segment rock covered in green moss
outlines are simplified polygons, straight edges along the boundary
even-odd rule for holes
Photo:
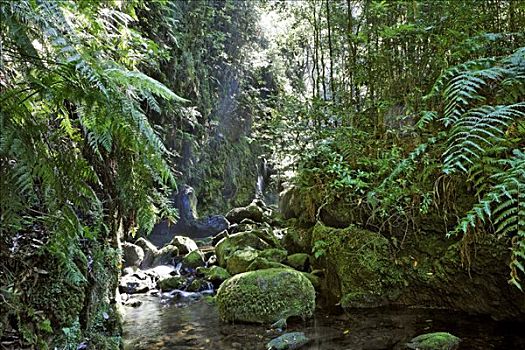
[[[259,251],[256,250],[250,247],[246,247],[241,250],[237,250],[231,255],[227,261],[227,266],[226,268],[229,273],[233,275],[244,272],[248,271],[248,268],[253,261],[259,256]]]
[[[299,253],[311,252],[312,248],[311,244],[312,232],[312,228],[304,228],[297,225],[297,220],[289,220],[288,223],[288,227],[287,227],[282,240],[282,245],[290,254]]]
[[[212,266],[208,268],[200,267],[196,270],[198,274],[203,276],[206,280],[211,282],[215,285],[217,285],[221,283],[225,280],[231,277],[231,276],[227,270],[221,267],[217,266]]]
[[[224,282],[217,292],[217,304],[220,317],[226,321],[236,321],[256,323],[273,323],[279,320],[294,316],[305,318],[311,317],[315,308],[315,291],[310,281],[299,272],[289,269],[274,268],[248,272],[236,275]]]
[[[298,349],[309,342],[309,340],[303,332],[289,332],[291,333],[286,333],[278,337],[273,339],[265,345],[268,350],[291,350]]]
[[[262,208],[260,208],[254,201],[250,205],[243,207],[234,208],[226,214],[226,219],[231,223],[240,223],[242,220],[247,219],[253,220],[255,222],[261,222],[263,219],[264,212]]]
[[[168,276],[161,279],[157,282],[157,287],[162,290],[165,291],[177,289],[181,289],[186,283],[186,278],[182,276]]]
[[[215,253],[216,253],[218,262],[221,267],[226,267],[226,262],[235,251],[248,247],[258,250],[263,250],[270,247],[269,245],[254,234],[250,232],[241,232],[222,239],[215,247]]]
[[[289,268],[289,267],[281,263],[269,260],[265,258],[261,257],[258,257],[248,266],[247,271],[253,271],[272,268],[285,268],[283,269]]]
[[[268,248],[270,249],[266,249],[259,254],[260,257],[265,258],[271,261],[282,263],[287,257],[288,252],[286,250],[277,248]]]
[[[343,307],[375,307],[385,305],[396,300],[399,296],[404,282],[401,274],[394,263],[390,251],[389,241],[381,234],[361,229],[352,226],[344,229],[338,229],[325,226],[318,223],[314,228],[312,242],[322,242],[322,250],[318,251],[318,264],[325,269],[325,276],[327,287],[327,297],[335,303],[340,302]]]
[[[433,333],[429,333],[420,335],[412,339],[407,345],[408,349],[421,350],[454,350],[458,348],[461,341],[461,339],[447,332],[437,332]]]
[[[195,250],[191,252],[190,252],[183,257],[182,263],[184,267],[191,268],[195,268],[206,265],[205,264],[205,260],[204,255],[200,250]]]
[[[308,254],[304,253],[298,253],[290,255],[286,259],[286,264],[297,270],[302,271],[307,271],[310,265],[310,257]]]

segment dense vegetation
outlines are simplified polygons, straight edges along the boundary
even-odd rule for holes
[[[75,348],[84,339],[102,349],[119,343],[118,319],[113,302],[119,268],[119,239],[150,231],[160,218],[176,221],[177,213],[169,199],[178,181],[196,186],[203,211],[226,210],[229,205],[248,203],[253,195],[258,157],[262,154],[275,164],[280,177],[293,170],[294,182],[304,195],[303,222],[327,221],[326,209],[336,213],[333,226],[353,224],[385,234],[401,244],[415,238],[431,220],[443,229],[441,233],[469,243],[486,232],[506,240],[511,250],[509,282],[522,290],[525,271],[525,22],[525,3],[520,1],[424,1],[312,0],[297,2],[212,0],[183,2],[175,0],[105,1],[2,0],[0,4],[0,199],[0,338],[16,334],[21,343],[40,348],[63,344]]]

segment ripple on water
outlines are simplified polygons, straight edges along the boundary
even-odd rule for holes
[[[311,339],[310,343],[301,348],[306,350],[321,349],[333,350],[348,349],[403,349],[402,345],[417,334],[439,331],[448,331],[464,339],[460,349],[525,349],[525,336],[522,331],[525,327],[525,323],[498,323],[489,319],[456,314],[449,311],[422,309],[389,309],[360,310],[348,315],[333,316],[317,313],[314,319],[305,322],[293,320],[289,322],[287,331],[302,331]],[[220,321],[215,307],[202,299],[189,299],[177,294],[171,299],[142,295],[136,297],[143,301],[142,307],[134,308],[126,308],[124,331],[125,350],[129,350],[238,349],[263,350],[268,341],[280,335],[277,331],[269,331],[262,325],[228,324]]]

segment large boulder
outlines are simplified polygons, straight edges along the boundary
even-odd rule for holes
[[[136,266],[140,266],[144,258],[144,252],[141,247],[138,246],[129,242],[122,242],[123,262],[123,266],[126,267]]]
[[[183,257],[182,262],[183,266],[187,268],[191,268],[195,269],[198,267],[204,266],[205,264],[204,254],[199,250],[195,250],[191,252],[190,252]]]
[[[405,283],[401,271],[396,267],[390,251],[390,243],[383,235],[351,226],[344,229],[339,229],[317,224],[314,229],[312,240],[314,248],[314,254],[317,258],[318,267],[325,270],[326,293],[323,293],[329,303],[338,304],[345,308],[358,308],[377,307],[387,305],[395,301],[399,298]]]
[[[226,219],[231,223],[236,223],[238,224],[245,219],[249,219],[255,222],[262,222],[264,215],[264,210],[260,207],[253,201],[249,206],[235,208],[229,211],[226,215]]]
[[[236,275],[224,282],[219,289],[216,298],[218,310],[221,318],[226,321],[235,321],[255,323],[273,323],[294,316],[302,317],[303,319],[311,317],[315,308],[315,291],[310,281],[299,272],[289,269],[282,269],[276,268],[247,272]]]
[[[231,277],[231,276],[227,270],[221,267],[217,266],[212,266],[208,268],[202,267],[197,268],[197,271],[198,275],[202,275],[207,281],[212,282],[215,286],[219,286],[222,282]]]
[[[256,250],[250,247],[247,247],[240,250],[235,251],[227,260],[227,270],[230,274],[234,275],[240,273],[248,271],[248,268],[253,261],[259,256],[259,251]]]
[[[195,241],[188,237],[184,236],[176,236],[171,240],[170,244],[178,248],[180,254],[186,254],[195,250],[198,250],[198,247]]]
[[[414,338],[408,343],[406,344],[408,349],[421,350],[454,350],[458,349],[461,339],[449,333],[445,332],[436,332],[434,333],[429,333],[420,335]]]
[[[151,265],[153,267],[161,265],[164,265],[173,263],[174,259],[179,255],[179,250],[176,246],[172,245],[168,245],[161,248],[163,249],[158,250],[154,257],[153,261]]]
[[[263,250],[270,247],[267,243],[261,239],[256,235],[250,232],[242,232],[230,236],[223,239],[216,245],[215,250],[217,257],[218,262],[221,267],[226,267],[227,261],[234,252],[242,249],[248,247],[258,250]]]
[[[142,237],[140,237],[140,238],[136,240],[135,245],[141,247],[144,253],[144,257],[140,266],[143,270],[144,269],[151,267],[153,263],[154,257],[158,254],[158,250],[155,245],[154,245],[148,240]]]

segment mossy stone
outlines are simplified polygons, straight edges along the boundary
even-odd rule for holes
[[[224,282],[219,289],[217,295],[217,306],[221,318],[226,321],[236,321],[254,323],[265,323],[270,324],[282,319],[294,316],[305,318],[311,317],[315,308],[315,290],[311,283],[302,273],[289,269],[274,268],[247,272],[236,275]]]
[[[180,249],[175,246],[170,244],[165,246],[161,249],[156,252],[151,265],[153,267],[161,265],[165,265],[171,263],[173,259],[177,257],[179,254],[179,250]]]
[[[200,267],[196,271],[201,275],[207,280],[214,283],[221,282],[231,277],[230,273],[225,269],[221,267],[217,266],[212,266],[208,268]]]
[[[429,350],[454,350],[458,348],[461,341],[461,339],[447,332],[437,332],[433,333],[429,333],[420,335],[412,339],[407,345],[408,349]]]
[[[289,267],[281,263],[275,262],[262,257],[258,257],[248,266],[247,271],[252,271],[265,269],[274,268],[289,268]]]
[[[308,254],[304,253],[297,253],[291,255],[286,258],[286,264],[297,270],[302,271],[307,271],[307,270],[310,265],[310,257]]]
[[[186,278],[182,276],[172,276],[165,278],[158,281],[157,284],[158,288],[165,291],[169,290],[180,289],[184,286],[186,282]]]
[[[268,260],[280,263],[284,261],[287,257],[287,251],[282,249],[276,248],[269,248],[271,249],[266,249],[259,254],[260,257],[268,259]]]
[[[227,261],[227,266],[226,268],[229,273],[233,275],[244,272],[248,271],[249,266],[259,255],[259,251],[256,250],[250,247],[243,248],[245,249],[235,251],[230,257]]]
[[[183,266],[189,268],[195,268],[206,265],[205,264],[205,260],[204,255],[200,250],[195,250],[185,255],[182,261]]]
[[[325,226],[317,223],[313,232],[312,242],[322,241],[324,247],[316,264],[326,269],[325,279],[327,296],[335,303],[340,302],[342,307],[375,307],[385,305],[395,301],[404,285],[404,281],[401,274],[391,257],[389,241],[381,234],[361,229],[351,226],[344,229],[338,229]]]
[[[215,251],[219,265],[222,267],[226,267],[227,261],[234,252],[248,247],[259,250],[263,250],[270,247],[269,245],[254,234],[250,232],[241,232],[222,239],[216,246]]]

